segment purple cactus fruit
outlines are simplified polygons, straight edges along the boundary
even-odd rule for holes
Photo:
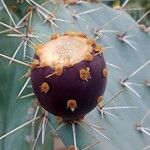
[[[71,121],[78,120],[89,112],[96,107],[96,105],[100,102],[106,86],[107,78],[108,73],[103,55],[103,48],[101,45],[97,45],[94,40],[90,39],[83,33],[68,32],[61,36],[56,34],[51,37],[50,41],[45,44],[36,46],[36,50],[35,59],[32,64],[31,78],[33,89],[38,100],[42,107],[49,112],[55,115],[61,117],[65,121]]]

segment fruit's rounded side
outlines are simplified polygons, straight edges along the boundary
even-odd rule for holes
[[[55,115],[56,116],[62,117],[62,119],[66,121],[70,121],[77,120],[81,118],[97,106],[99,99],[103,94],[106,88],[107,76],[106,64],[103,55],[94,55],[96,54],[93,50],[92,52],[93,58],[91,61],[87,61],[83,60],[73,65],[74,66],[64,68],[62,73],[60,74],[62,75],[57,75],[53,74],[54,70],[53,68],[49,66],[45,67],[37,67],[31,70],[31,80],[34,92],[42,107],[49,112]],[[52,76],[48,77],[47,76],[49,75],[52,74]],[[38,58],[37,55],[36,58]]]

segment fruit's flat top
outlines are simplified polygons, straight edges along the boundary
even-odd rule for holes
[[[92,50],[92,46],[88,44],[87,43],[87,39],[82,37],[76,36],[75,36],[63,35],[65,36],[61,36],[55,39],[50,41],[43,45],[40,49],[40,53],[39,55],[41,63],[44,63],[48,65],[46,66],[54,67],[59,64],[60,64],[63,66],[68,66],[68,64],[74,65],[74,64],[78,63],[83,60],[86,54],[91,52]]]

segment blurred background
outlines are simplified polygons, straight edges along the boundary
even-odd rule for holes
[[[103,0],[103,2],[112,7],[117,9],[121,8],[121,6],[125,5],[124,10],[128,13],[136,20],[137,20],[145,13],[149,11],[150,11],[150,0]],[[146,26],[150,26],[150,12],[149,15],[148,15],[143,19],[141,23],[145,24]]]

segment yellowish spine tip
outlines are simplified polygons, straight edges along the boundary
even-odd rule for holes
[[[96,46],[93,50],[97,53],[101,54],[104,53],[104,47],[100,45],[96,45]]]
[[[67,101],[67,108],[70,108],[73,113],[76,108],[77,108],[77,104],[76,100],[71,100],[73,99]]]
[[[41,68],[45,68],[45,67],[49,66],[48,62],[44,61],[46,62],[40,62],[40,66]]]
[[[83,81],[84,80],[88,81],[88,79],[91,79],[90,70],[90,68],[88,66],[87,68],[81,69],[79,72],[80,77]]]
[[[122,7],[118,5],[114,5],[113,8],[113,9],[117,10],[121,10]]]
[[[102,71],[102,76],[106,78],[108,77],[109,73],[107,68],[104,68]]]
[[[74,36],[78,35],[76,34],[78,33],[72,31],[64,33],[64,35]]]
[[[120,1],[118,0],[116,0],[113,6],[113,9],[120,10],[122,8],[120,4]]]
[[[36,53],[37,56],[38,54],[38,56],[42,54],[42,50],[43,44],[37,44],[32,47],[35,49]]]
[[[87,35],[84,33],[79,33],[76,35],[83,38],[87,38]]]
[[[31,64],[31,68],[34,69],[38,67],[39,65],[39,61],[36,59],[35,58]]]
[[[64,3],[67,4],[75,4],[80,0],[64,0]]]
[[[75,63],[74,62],[72,59],[66,59],[68,58],[64,59],[65,63],[64,62],[64,66],[68,68],[73,67]]]
[[[98,104],[103,101],[103,96],[99,96],[97,99],[97,102]]]
[[[87,53],[86,55],[85,53],[84,60],[87,61],[92,61],[93,59],[93,55],[91,53]]]
[[[28,28],[29,35],[30,34],[31,34],[33,30],[31,29],[33,28]]]
[[[54,34],[50,37],[50,40],[54,40],[58,38],[59,36],[60,38],[60,35],[56,33]]]
[[[49,85],[45,82],[41,84],[43,85],[40,86],[40,91],[45,93],[46,94],[49,90]]]
[[[93,45],[97,42],[93,39],[87,39],[87,44],[92,46]]]
[[[54,69],[55,71],[47,76],[45,77],[48,78],[54,75],[58,76],[62,76],[61,75],[63,72],[63,66],[59,64],[57,64]]]

